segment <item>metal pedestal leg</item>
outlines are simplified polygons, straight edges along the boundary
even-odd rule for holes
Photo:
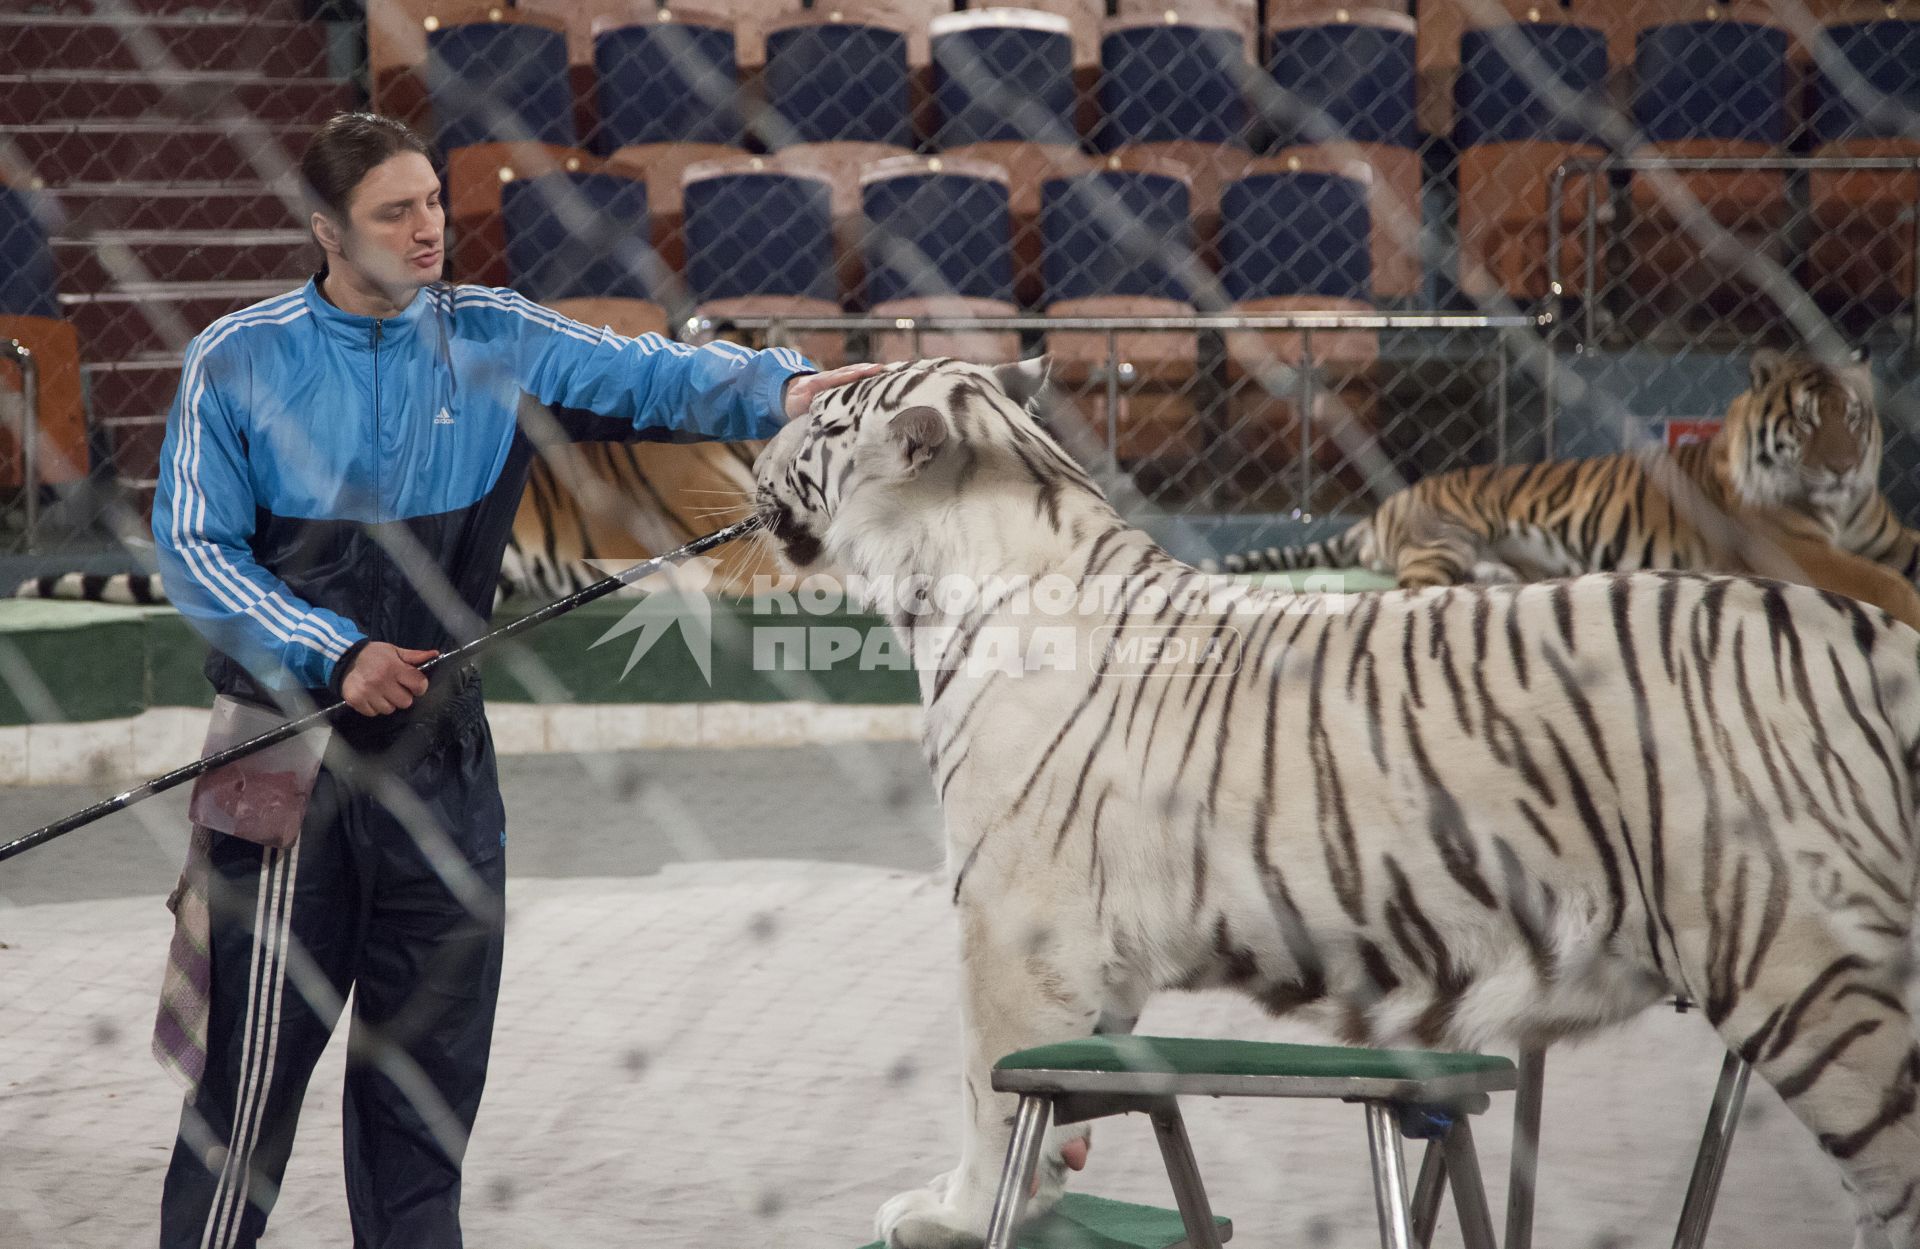
[[[1423,1249],[1431,1244],[1447,1182],[1447,1168],[1442,1142],[1431,1139],[1424,1150],[1420,1169],[1416,1180],[1410,1213],[1414,1242]]]
[[[1730,1051],[1725,1057],[1685,1199],[1681,1216],[1673,1243],[1675,1249],[1699,1249],[1704,1243],[1713,1208],[1742,1107],[1751,1068],[1747,1062]]]
[[[1189,1249],[1221,1249],[1214,1220],[1185,1128],[1176,1103],[1171,1100],[1151,1110],[1150,1116],[1182,1219]]]
[[[1365,1107],[1382,1249],[1415,1249],[1408,1205],[1401,1138],[1393,1106],[1387,1103],[1368,1101]]]
[[[1469,1117],[1463,1115],[1457,1119],[1441,1144],[1445,1148],[1446,1170],[1453,1184],[1456,1211],[1466,1249],[1497,1249],[1482,1180]]]
[[[1504,1249],[1531,1249],[1544,1076],[1544,1051],[1528,1047],[1519,1054]]]
[[[1037,1170],[1051,1111],[1051,1099],[1038,1096],[1028,1096],[1021,1099],[1016,1115],[1014,1128],[988,1228],[985,1249],[1015,1249],[1015,1233]]]

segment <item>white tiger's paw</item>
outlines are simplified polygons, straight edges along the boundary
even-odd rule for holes
[[[1483,561],[1474,565],[1471,571],[1471,580],[1477,584],[1495,585],[1518,584],[1523,580],[1516,569],[1505,563],[1494,561]]]
[[[984,1243],[985,1225],[965,1217],[962,1212],[947,1204],[944,1196],[948,1177],[943,1175],[927,1187],[902,1193],[884,1203],[876,1218],[876,1233],[889,1249],[977,1249]]]

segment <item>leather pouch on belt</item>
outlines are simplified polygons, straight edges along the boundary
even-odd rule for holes
[[[295,735],[287,740],[203,774],[194,784],[189,801],[189,818],[195,824],[269,847],[286,848],[296,841],[332,729],[324,726]],[[202,754],[203,759],[283,725],[287,718],[277,710],[223,696],[217,696]]]

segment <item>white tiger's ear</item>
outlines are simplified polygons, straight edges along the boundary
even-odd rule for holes
[[[1785,358],[1781,352],[1768,348],[1756,349],[1750,358],[1749,366],[1751,390],[1758,391],[1767,386],[1785,362]]]
[[[1000,388],[1024,408],[1033,408],[1047,382],[1051,368],[1051,356],[1042,355],[1010,364],[995,366],[992,371]]]
[[[905,477],[915,475],[934,458],[949,437],[946,420],[936,408],[922,405],[906,409],[896,414],[889,420],[887,429],[890,446],[898,453],[900,470]]]

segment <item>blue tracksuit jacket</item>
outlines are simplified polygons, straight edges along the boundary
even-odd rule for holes
[[[535,447],[520,419],[527,395],[550,407],[566,437],[597,440],[765,438],[780,428],[785,382],[813,367],[791,349],[755,352],[726,343],[696,348],[651,335],[630,339],[570,320],[507,289],[441,285],[424,288],[400,315],[382,320],[347,314],[324,299],[315,279],[299,290],[220,319],[191,343],[162,448],[152,523],[167,595],[215,648],[207,672],[220,691],[258,699],[266,686],[336,691],[343,661],[369,638],[406,647],[444,649],[461,641],[428,602],[435,570],[480,621],[488,618],[501,559]]]

